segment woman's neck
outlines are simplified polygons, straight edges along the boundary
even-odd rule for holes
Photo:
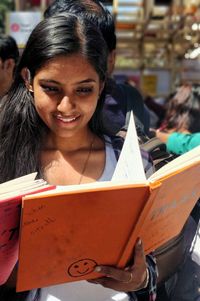
[[[50,133],[47,137],[45,143],[43,150],[57,150],[63,152],[73,152],[78,150],[90,148],[91,142],[94,139],[95,135],[89,128],[88,130],[76,135],[67,137],[59,137]]]
[[[97,180],[101,175],[103,171],[105,164],[105,148],[104,141],[98,137],[89,130],[84,136],[82,135],[81,139],[74,139],[74,137],[67,138],[55,139],[50,135],[45,146],[41,152],[40,160],[43,177],[47,182],[56,185],[64,185],[86,183],[92,182]]]

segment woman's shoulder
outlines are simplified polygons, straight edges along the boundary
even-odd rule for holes
[[[124,138],[121,137],[116,135],[104,135],[105,143],[108,145],[112,146],[113,149],[117,160],[119,159],[120,154],[123,147],[124,142]]]

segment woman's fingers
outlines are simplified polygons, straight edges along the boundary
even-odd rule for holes
[[[124,291],[124,292],[137,290],[142,288],[143,283],[145,283],[147,276],[146,260],[141,240],[139,239],[135,247],[134,260],[134,264],[130,267],[124,268],[126,269],[121,269],[109,266],[96,266],[95,271],[104,275],[103,277],[89,281],[93,283],[100,284],[105,287],[117,290],[118,291]]]
[[[141,239],[138,239],[138,240],[135,246],[134,259],[134,265],[133,265],[136,269],[136,267],[141,268],[144,266],[146,267],[146,258],[144,252],[143,245]]]
[[[95,268],[95,271],[106,275],[106,276],[116,280],[118,281],[125,282],[129,282],[131,277],[131,272],[129,271],[123,270],[116,268],[108,266],[99,266]]]

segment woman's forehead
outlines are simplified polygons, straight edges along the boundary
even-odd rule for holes
[[[58,56],[48,61],[37,71],[35,75],[38,79],[48,81],[52,80],[61,83],[65,84],[66,81],[77,82],[87,82],[92,81],[96,82],[99,80],[99,76],[96,71],[88,60],[84,57],[80,55],[75,54],[68,56]]]

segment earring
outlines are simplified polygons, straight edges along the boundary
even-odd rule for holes
[[[29,85],[28,89],[30,93],[31,91],[33,93],[34,92],[33,89],[32,85]]]

